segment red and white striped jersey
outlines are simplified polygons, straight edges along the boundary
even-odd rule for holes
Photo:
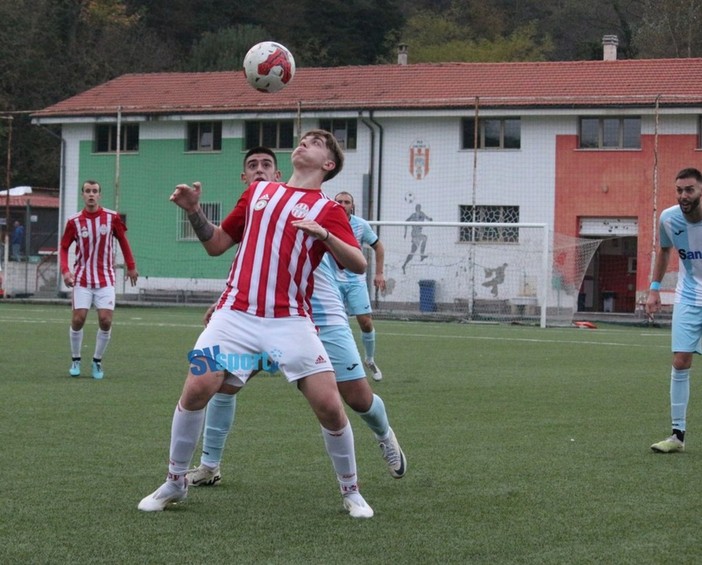
[[[292,226],[291,222],[303,219],[314,220],[332,234],[349,244],[359,247],[343,207],[330,200],[319,190],[293,188],[280,183],[259,182],[253,184],[244,192],[231,213],[224,220],[220,226],[239,244],[226,284],[226,288],[216,307],[243,311],[261,317],[309,316],[311,295],[313,290],[313,274],[327,249],[321,241]]]
[[[114,260],[114,238],[119,242],[127,268],[131,270],[137,268],[126,235],[127,228],[116,211],[100,208],[94,212],[82,211],[73,215],[68,220],[61,241],[60,258],[61,272],[64,274],[70,271],[68,263],[68,251],[72,244],[76,243],[76,256],[74,266],[74,275],[75,285],[90,288],[100,288],[115,285]]]

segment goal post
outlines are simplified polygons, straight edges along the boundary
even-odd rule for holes
[[[579,291],[588,265],[601,240],[576,238],[552,233],[546,223],[529,223],[400,221],[370,221],[384,247],[384,274],[387,286],[384,292],[377,291],[372,285],[375,268],[374,256],[370,251],[368,279],[374,310],[377,315],[400,318],[462,320],[467,321],[521,323],[541,326],[570,325],[578,308]]]

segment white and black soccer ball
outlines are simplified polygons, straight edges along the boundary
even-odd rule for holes
[[[415,196],[413,192],[407,192],[404,197],[405,202],[409,204],[411,204],[414,202],[415,198]]]
[[[246,78],[250,85],[260,92],[273,93],[281,90],[293,79],[296,68],[294,57],[290,51],[282,44],[270,41],[266,41],[254,45],[246,54],[243,65]]]

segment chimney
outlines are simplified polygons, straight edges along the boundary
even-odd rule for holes
[[[617,53],[618,39],[617,35],[604,35],[602,40],[603,48],[603,61],[617,61]]]
[[[408,65],[408,45],[403,43],[398,45],[398,65]]]

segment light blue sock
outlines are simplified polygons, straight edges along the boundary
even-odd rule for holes
[[[685,432],[686,426],[686,411],[689,399],[690,390],[689,385],[689,369],[681,370],[677,370],[673,368],[671,372],[671,382],[670,391],[671,409],[672,427]]]
[[[234,421],[236,404],[236,396],[227,394],[216,393],[207,405],[204,430],[201,463],[213,468],[220,464],[224,447],[229,433]]]
[[[377,395],[373,393],[373,400],[370,409],[364,413],[358,413],[359,415],[368,426],[375,434],[378,439],[383,439],[387,436],[389,429],[389,424],[383,400]]]
[[[373,359],[375,350],[375,329],[370,332],[361,332],[362,341],[365,351],[366,359]]]

